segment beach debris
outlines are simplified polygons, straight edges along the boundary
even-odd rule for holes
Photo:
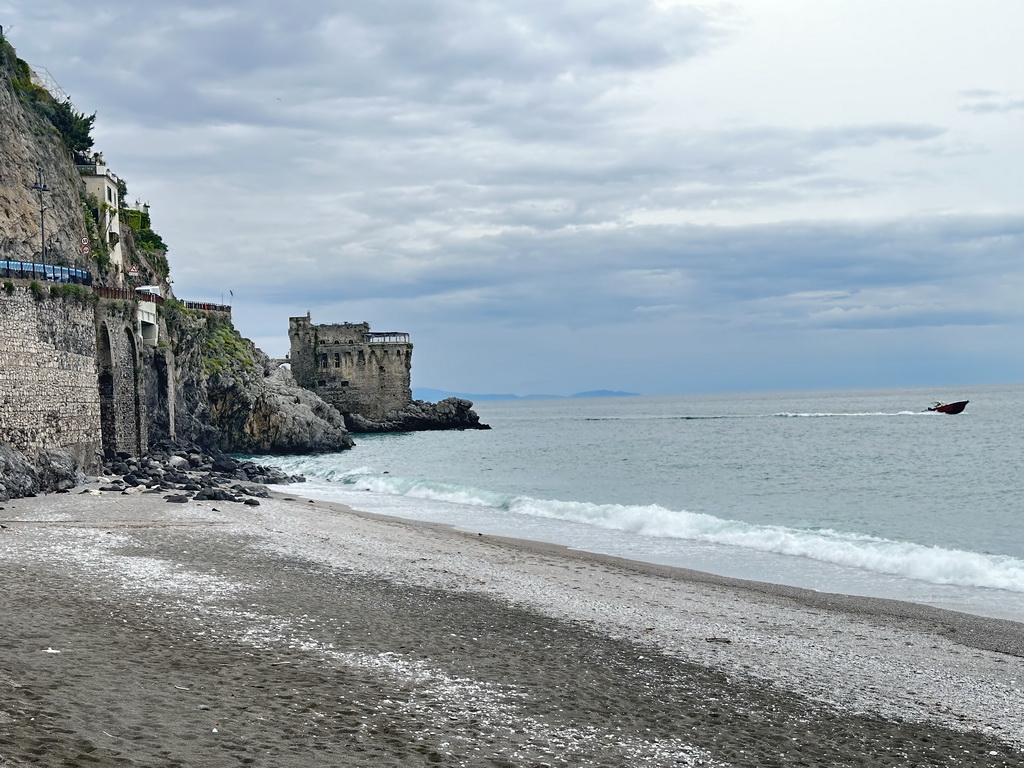
[[[710,643],[729,644],[732,642],[730,638],[714,637],[709,637],[704,640]]]

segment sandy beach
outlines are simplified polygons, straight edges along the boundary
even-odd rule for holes
[[[80,493],[73,492],[0,503],[0,766],[964,766],[1024,766],[1024,626],[890,601],[850,598],[722,578],[355,512],[345,507],[279,495],[253,508],[227,502],[167,503],[161,494]]]

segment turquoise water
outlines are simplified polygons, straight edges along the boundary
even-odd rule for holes
[[[317,456],[258,458],[310,478],[300,493],[386,514],[446,522],[469,530],[556,542],[587,550],[825,591],[899,598],[1024,621],[1024,417],[1021,413],[1024,385],[954,390],[891,390],[484,402],[475,409],[493,430],[356,436],[357,448],[345,453]],[[933,400],[971,399],[966,412],[953,416],[923,412]]]

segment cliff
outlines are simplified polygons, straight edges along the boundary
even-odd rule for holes
[[[128,186],[107,169],[89,134],[94,117],[78,113],[68,100],[60,101],[34,79],[31,71],[0,34],[0,330],[0,488],[0,498],[71,487],[82,474],[98,471],[101,453],[143,455],[151,443],[170,440],[194,444],[210,452],[273,453],[337,451],[353,446],[340,413],[314,394],[302,389],[232,326],[229,307],[193,306],[176,298],[171,290],[167,246],[152,229],[148,208],[130,210],[124,201]],[[57,282],[42,273],[11,270],[10,261],[81,268],[92,274],[92,286]],[[160,295],[140,299],[134,288],[157,285]]]
[[[176,436],[211,450],[233,453],[270,454],[331,452],[347,449],[354,444],[346,429],[341,414],[314,394],[296,385],[289,372],[279,368],[249,340],[241,337],[224,314],[190,312],[172,303],[165,305],[164,317],[177,370],[175,387],[178,394]],[[157,436],[163,440],[171,436],[162,433]]]
[[[83,186],[62,136],[41,107],[54,101],[45,90],[32,84],[27,65],[16,58],[13,48],[0,36],[0,223],[0,259],[39,261],[41,253],[39,197],[31,190],[41,169],[49,191],[45,193],[47,244],[54,263],[69,265],[80,260],[80,242],[88,233],[82,212]]]

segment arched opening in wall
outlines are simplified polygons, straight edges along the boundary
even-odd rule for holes
[[[130,401],[126,405],[126,412],[129,418],[128,426],[131,449],[136,456],[141,456],[144,451],[145,441],[143,433],[144,426],[142,409],[138,344],[134,334],[130,328],[125,327],[126,347],[128,355],[126,375],[127,393]]]
[[[147,372],[145,391],[151,387],[153,391],[149,392],[146,410],[148,429],[147,442],[153,439],[171,439],[175,438],[173,378],[172,371],[173,359],[168,351],[163,354],[157,351],[152,360],[152,375]]]
[[[104,455],[108,458],[112,458],[117,449],[115,397],[112,350],[109,330],[106,323],[102,323],[97,334],[97,365],[100,406],[101,438]]]

